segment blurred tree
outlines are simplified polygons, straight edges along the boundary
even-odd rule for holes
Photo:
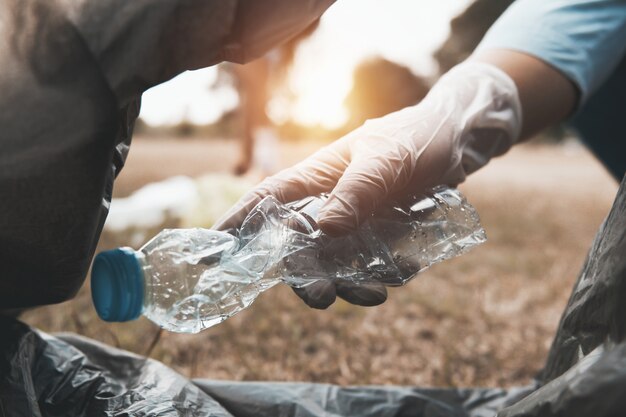
[[[451,21],[450,27],[451,31],[449,37],[434,55],[439,65],[439,71],[441,75],[446,72],[454,66],[467,58],[479,43],[489,28],[506,9],[512,4],[514,0],[475,0],[467,9]]]
[[[360,125],[367,119],[376,118],[395,111],[407,106],[415,104],[425,97],[429,89],[427,83],[420,77],[414,74],[406,67],[382,58],[374,58],[361,63],[356,68],[353,75],[353,86],[344,102],[349,111],[350,117],[346,127],[351,129]]]

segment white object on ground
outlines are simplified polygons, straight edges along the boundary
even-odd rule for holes
[[[130,197],[113,199],[105,226],[108,231],[121,231],[131,228],[147,228],[160,225],[169,217],[183,218],[189,215],[197,203],[198,199],[198,190],[195,180],[184,176],[176,176],[160,182],[149,184],[135,192]]]

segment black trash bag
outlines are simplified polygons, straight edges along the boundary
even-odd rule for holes
[[[386,386],[359,386],[343,387],[326,384],[262,382],[241,382],[202,380],[195,380],[194,383],[215,399],[236,417],[272,417],[276,416],[311,417],[342,417],[346,416],[375,417],[491,417],[505,405],[512,404],[532,391],[532,386],[507,390],[499,389],[457,389]]]
[[[497,415],[504,417],[565,416],[569,417],[588,416],[626,416],[626,191],[626,176],[622,181],[612,208],[597,234],[560,322],[546,365],[538,378],[544,386],[522,401]]]
[[[51,336],[31,328],[11,318],[0,318],[0,416],[50,417],[55,416],[89,417],[104,416],[165,416],[306,417],[357,416],[361,417],[410,416],[441,417],[492,416],[496,410],[529,392],[530,388],[506,391],[498,389],[424,389],[409,387],[339,387],[327,384],[239,382],[199,380],[190,381],[157,361],[107,346],[89,339],[70,334]]]
[[[4,318],[0,322],[0,415],[32,417],[57,416],[85,417],[110,416],[232,416],[216,402],[186,379],[159,362],[105,346],[94,341],[74,335],[55,337],[42,333],[12,319]]]
[[[574,366],[559,377],[553,380],[515,404],[498,413],[497,417],[529,417],[548,416],[571,417],[621,417],[626,415],[626,342],[609,348],[602,345],[584,357]]]

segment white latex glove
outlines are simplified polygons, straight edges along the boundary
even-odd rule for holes
[[[324,192],[330,192],[330,198],[320,212],[317,222],[324,232],[335,236],[353,230],[381,204],[393,196],[418,193],[429,187],[442,184],[456,185],[464,180],[466,176],[483,166],[493,157],[505,153],[516,141],[521,131],[522,115],[517,89],[512,79],[497,67],[488,64],[469,61],[454,68],[441,78],[420,104],[370,121],[296,165],[266,179],[255,189],[245,195],[214,227],[221,229],[238,226],[250,210],[265,196],[272,195],[283,203]],[[379,295],[380,303],[386,298]],[[314,287],[311,292],[321,292]]]

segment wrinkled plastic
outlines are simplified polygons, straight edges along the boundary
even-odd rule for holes
[[[305,218],[310,227],[307,238],[312,240],[306,247],[283,257],[280,274],[284,281],[295,287],[305,286],[315,279],[330,279],[350,281],[355,284],[370,283],[381,283],[388,286],[404,285],[419,272],[438,262],[460,255],[487,239],[475,210],[457,189],[438,187],[420,195],[414,195],[401,202],[396,202],[382,206],[354,232],[338,237],[328,236],[320,230],[315,220],[328,197],[310,197],[289,205],[289,209]],[[264,215],[258,212],[261,207],[264,213],[270,212],[277,201],[269,196],[251,212],[242,227],[242,232],[253,218]]]
[[[420,271],[435,263],[457,256],[486,240],[485,234],[475,210],[456,189],[438,187],[425,194],[382,207],[356,231],[341,237],[330,237],[320,230],[315,220],[328,196],[310,197],[285,205],[268,196],[248,214],[236,236],[225,232],[203,229],[167,229],[157,235],[139,250],[136,255],[142,266],[145,292],[143,314],[168,331],[195,333],[219,323],[250,306],[260,293],[282,282],[294,287],[305,287],[320,281],[344,281],[356,285],[375,283],[391,286],[404,285]]]
[[[505,153],[519,138],[521,127],[521,107],[516,86],[508,75],[496,67],[483,63],[469,61],[458,66],[442,77],[420,103],[377,119],[369,120],[362,126],[322,149],[300,163],[265,180],[255,189],[243,196],[237,204],[218,221],[215,227],[219,229],[238,227],[249,212],[265,196],[271,195],[284,203],[323,193],[329,193],[329,201],[319,210],[319,226],[327,233],[338,235],[354,230],[378,208],[398,194],[407,194],[407,190],[424,190],[440,184],[459,184],[470,174],[486,164],[491,158]]]

